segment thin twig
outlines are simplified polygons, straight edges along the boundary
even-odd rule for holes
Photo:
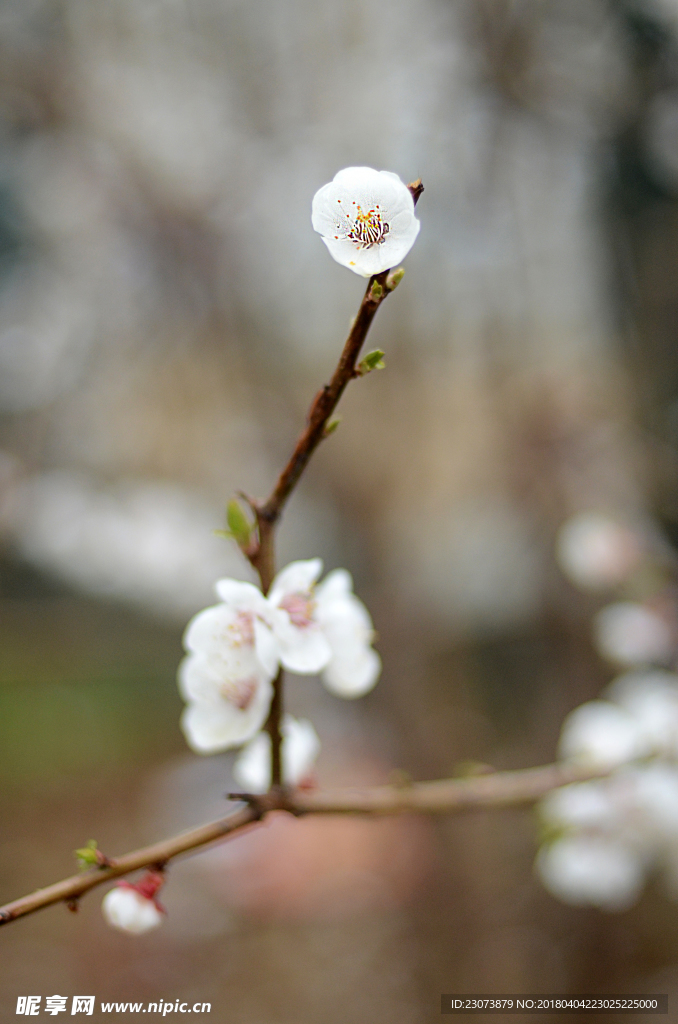
[[[364,789],[297,791],[275,790],[264,796],[244,796],[248,804],[221,819],[112,860],[108,867],[92,869],[37,891],[0,908],[0,926],[58,902],[72,903],[92,888],[142,868],[164,866],[174,858],[213,843],[256,822],[272,810],[285,810],[299,816],[310,814],[360,814],[378,816],[410,812],[427,813],[458,813],[467,809],[515,806],[532,803],[552,790],[567,784],[602,777],[608,773],[565,764],[553,764],[535,768],[396,786],[383,786]]]

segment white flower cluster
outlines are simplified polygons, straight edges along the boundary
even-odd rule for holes
[[[671,888],[675,889],[678,878],[678,674],[659,670],[629,672],[614,680],[602,698],[576,708],[565,720],[560,737],[559,756],[592,769],[611,770],[611,774],[603,779],[569,785],[551,793],[538,806],[546,838],[537,856],[536,869],[550,893],[571,904],[590,904],[608,910],[624,910],[635,902],[650,871],[664,867]]]
[[[610,662],[631,669],[615,679],[599,700],[590,701],[573,710],[564,721],[559,742],[559,757],[588,769],[611,772],[606,778],[562,787],[543,799],[538,807],[545,838],[537,855],[536,869],[548,891],[565,902],[623,911],[636,901],[650,872],[662,868],[670,887],[678,896],[678,675],[665,669],[675,660],[675,639],[670,618],[670,602],[662,592],[650,603],[620,600],[606,606],[595,616],[593,640],[599,653]],[[570,519],[559,531],[556,552],[560,566],[573,583],[586,590],[603,591],[632,585],[634,574],[653,568],[646,539],[606,516],[588,512]]]
[[[597,511],[577,514],[566,521],[559,531],[556,542],[556,556],[561,569],[575,585],[585,590],[602,592],[627,587],[633,582],[634,574],[656,574],[661,588],[661,572],[657,573],[658,566],[652,564],[647,540],[638,532]],[[675,626],[660,592],[659,599],[640,601],[624,599],[609,603],[599,611],[593,622],[593,641],[600,655],[608,661],[624,668],[646,665],[669,666],[676,653]]]
[[[371,645],[374,634],[368,612],[352,591],[352,579],[344,569],[331,572],[322,583],[316,584],[323,568],[320,558],[292,563],[277,575],[267,596],[252,584],[229,579],[220,580],[215,587],[222,602],[201,612],[190,621],[183,640],[188,654],[179,667],[179,689],[187,705],[182,717],[182,727],[190,746],[199,753],[212,753],[247,743],[262,728],[268,716],[273,690],[272,683],[280,666],[296,674],[322,674],[323,683],[332,693],[345,698],[360,697],[375,685],[382,665]]]

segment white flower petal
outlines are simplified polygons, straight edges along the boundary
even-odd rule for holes
[[[325,668],[332,656],[332,651],[329,643],[323,631],[315,624],[302,628],[297,628],[289,624],[286,629],[278,631],[277,636],[280,660],[285,668],[293,672],[301,674],[314,674]]]
[[[597,649],[602,656],[621,665],[660,664],[669,662],[674,650],[674,640],[668,623],[649,607],[633,602],[618,602],[607,606],[598,613],[594,621],[594,638]]]
[[[336,695],[346,698],[355,698],[363,695],[373,688],[381,672],[381,660],[371,646],[373,635],[372,622],[366,608],[351,591],[351,576],[343,570],[336,570],[317,588],[318,620],[332,649],[332,657],[323,674],[323,681],[327,688]]]
[[[252,648],[228,649],[225,657],[192,653],[186,656],[179,665],[178,674],[179,690],[184,699],[218,703],[231,695],[236,704],[243,699],[242,692],[244,683],[250,690],[254,685],[258,687],[271,680],[272,674],[265,671]]]
[[[556,557],[560,567],[574,584],[585,589],[600,590],[614,586],[622,582],[637,565],[641,552],[640,541],[633,532],[604,514],[593,512],[577,514],[567,520],[559,530],[556,542]]]
[[[270,735],[266,732],[260,732],[243,748],[233,766],[233,776],[238,786],[242,787],[244,792],[261,794],[267,792],[271,784],[271,742]]]
[[[618,677],[607,689],[607,697],[627,710],[636,720],[652,749],[657,752],[672,757],[678,756],[678,676],[671,672],[655,670],[647,672],[631,672]]]
[[[252,738],[263,726],[268,716],[273,690],[269,681],[260,684],[247,708],[241,710],[229,701],[213,702],[194,701],[188,704],[181,717],[181,726],[190,747],[198,753],[212,753],[243,744]]]
[[[607,780],[594,781],[568,785],[553,791],[539,802],[539,814],[543,821],[558,828],[602,828],[609,829],[618,824],[623,811],[615,800],[615,795]]]
[[[322,572],[323,564],[321,559],[315,558],[309,560],[293,562],[278,573],[274,579],[268,594],[268,600],[272,606],[278,606],[281,600],[292,594],[301,593],[309,593]]]
[[[351,574],[346,569],[335,569],[330,572],[316,589],[317,600],[320,604],[339,598],[343,598],[347,595],[351,595],[353,590],[353,582]]]
[[[357,698],[363,696],[371,690],[377,682],[381,672],[381,660],[377,652],[371,648],[367,648],[362,652],[360,657],[354,660],[350,660],[335,656],[323,673],[322,680],[327,689],[335,695],[347,699]]]
[[[260,589],[251,583],[224,577],[215,584],[215,590],[223,602],[236,609],[251,609],[257,611],[264,611],[266,604],[265,599]]]
[[[320,749],[320,741],[314,728],[308,720],[297,720],[285,714],[282,726],[282,755],[283,781],[289,785],[297,785],[310,773]],[[236,780],[246,792],[261,793],[267,792],[271,782],[271,741],[268,733],[259,733],[243,750],[234,764],[233,773]]]
[[[206,608],[194,616],[187,625],[183,640],[184,646],[187,650],[196,652],[210,650],[217,650],[230,645],[229,630],[236,618],[235,614],[231,608],[224,604]]]
[[[644,882],[644,867],[642,861],[621,843],[597,836],[580,835],[576,836],[566,836],[540,849],[535,866],[545,887],[555,896],[567,903],[578,905],[593,905],[609,911],[621,911],[627,909],[636,902]]]
[[[649,751],[647,742],[634,718],[626,710],[606,701],[586,702],[571,712],[565,719],[562,727],[558,750],[561,758],[574,760],[593,768],[607,769],[616,767],[646,755]]]
[[[133,889],[121,886],[116,886],[107,893],[102,902],[102,911],[107,922],[116,929],[133,934],[141,934],[150,930],[162,923],[163,915],[153,901],[144,897]]]

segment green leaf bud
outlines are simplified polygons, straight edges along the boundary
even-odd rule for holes
[[[228,503],[227,508],[227,522],[231,536],[233,537],[240,547],[244,547],[248,545],[250,539],[252,527],[243,510],[239,502],[235,499],[231,499]]]
[[[388,291],[393,291],[403,279],[405,271],[402,267],[390,272],[386,281],[386,287]]]
[[[385,369],[384,352],[378,349],[367,354],[358,365],[357,369],[358,375],[363,376],[375,369]]]

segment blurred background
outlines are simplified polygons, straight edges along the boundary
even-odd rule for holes
[[[566,583],[553,558],[554,536],[566,517],[595,507],[678,543],[678,2],[672,0],[227,0],[5,0],[0,10],[0,898],[3,902],[73,872],[73,850],[93,838],[111,856],[224,813],[233,757],[192,755],[181,734],[175,676],[185,621],[211,600],[219,576],[252,577],[237,550],[213,535],[235,490],[265,496],[290,451],[310,400],[332,369],[364,284],[332,261],[310,226],[310,198],[341,167],[362,163],[424,180],[419,240],[406,260],[406,279],[378,316],[369,343],[386,351],[387,370],[352,385],[342,404],[340,429],[320,450],[287,511],[280,533],[279,561],[322,555],[327,569],[345,565],[374,619],[385,669],[379,687],[360,703],[341,703],[308,678],[290,682],[289,709],[312,719],[324,745],[316,771],[322,784],[387,780],[395,769],[420,779],[451,775],[469,760],[512,769],[552,761],[563,715],[597,694],[614,672],[594,649],[589,628],[600,603]],[[622,915],[564,906],[533,875],[536,827],[529,809],[436,820],[278,822],[173,867],[162,899],[170,912],[165,927],[137,940],[108,929],[95,892],[74,916],[58,906],[0,930],[1,1007],[9,1020],[19,994],[96,994],[97,999],[211,1001],[212,1019],[241,1024],[417,1022],[438,1019],[441,992],[678,992],[678,913],[658,881]]]

